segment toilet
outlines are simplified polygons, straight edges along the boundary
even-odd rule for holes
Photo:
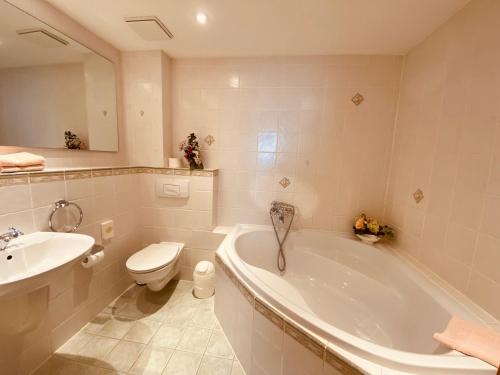
[[[150,245],[129,257],[126,263],[127,270],[137,284],[142,285],[146,284],[151,291],[159,291],[179,272],[179,258],[184,247],[184,243],[168,242],[163,242]]]

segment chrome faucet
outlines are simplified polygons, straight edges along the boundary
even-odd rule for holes
[[[11,240],[17,238],[22,235],[24,235],[25,234],[21,231],[13,227],[9,227],[8,232],[5,233],[0,235],[0,251],[2,251],[6,249]]]
[[[285,217],[289,216],[293,216],[294,212],[294,207],[291,205],[286,203],[275,201],[274,200],[271,204],[270,214],[272,218],[273,216],[277,217],[280,224],[284,224],[285,221]]]

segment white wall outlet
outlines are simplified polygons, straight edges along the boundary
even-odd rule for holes
[[[114,236],[114,224],[113,220],[108,220],[101,223],[101,237],[103,240],[107,240],[113,238]]]

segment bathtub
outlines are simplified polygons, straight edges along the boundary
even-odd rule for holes
[[[452,351],[437,343],[432,337],[433,333],[442,331],[453,314],[482,324],[485,314],[479,314],[477,309],[472,310],[410,263],[383,245],[370,246],[353,239],[328,232],[312,231],[291,232],[285,246],[287,269],[283,275],[276,268],[277,244],[271,227],[254,225],[237,225],[228,234],[217,252],[237,279],[252,293],[280,315],[301,327],[312,337],[316,337],[327,346],[335,347],[337,352],[346,353],[378,367],[382,374],[384,369],[420,374],[495,374],[496,370],[491,366],[477,359]]]

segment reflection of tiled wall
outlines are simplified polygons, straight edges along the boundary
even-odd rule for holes
[[[500,27],[498,20],[500,5],[499,1],[473,1],[420,45],[409,53],[403,75],[399,116],[397,121],[386,212],[387,219],[399,228],[399,246],[500,319],[500,172],[500,129],[499,125],[500,75],[500,57],[498,50]],[[412,195],[418,188],[422,189],[425,198],[417,205]]]
[[[60,148],[64,147],[64,131],[69,130],[78,135],[85,144],[89,146],[86,94],[85,72],[83,63],[71,63],[57,64],[38,66],[16,67],[0,69],[0,145],[22,145],[28,147],[32,147],[43,144],[45,147]],[[61,90],[62,86],[66,90]]]
[[[103,262],[90,269],[85,269],[77,263],[71,271],[54,282],[50,287],[48,309],[42,311],[39,316],[41,323],[37,329],[25,337],[19,335],[6,337],[0,333],[0,362],[5,373],[12,366],[18,369],[12,373],[23,374],[37,366],[87,322],[130,284],[131,280],[125,268],[125,261],[131,253],[138,250],[140,243],[136,216],[135,193],[137,189],[138,175],[129,173],[129,168],[113,170],[109,169],[77,172],[63,172],[30,176],[30,184],[27,176],[14,177],[3,176],[0,180],[0,232],[3,233],[10,226],[14,226],[26,233],[37,231],[48,231],[48,217],[55,201],[64,197],[79,204],[84,212],[84,220],[78,232],[90,235],[100,242],[100,222],[109,219],[115,220],[115,238],[105,243],[105,257]],[[1,319],[5,324],[11,317],[7,316]]]
[[[224,236],[220,234],[212,233],[215,222],[217,191],[217,171],[194,172],[191,176],[176,175],[172,176],[155,173],[151,170],[150,173],[140,174],[138,195],[139,203],[139,218],[142,246],[157,242],[166,241],[184,242],[185,246],[181,260],[181,272],[178,278],[191,280],[194,267],[198,261],[205,260],[213,261],[215,251]],[[190,184],[190,193],[189,198],[172,198],[158,197],[155,191],[156,180],[161,178],[188,179]],[[199,176],[195,174],[204,174]]]
[[[122,54],[124,97],[126,136],[129,164],[155,166],[159,167],[164,166],[164,158],[171,146],[164,147],[166,133],[170,134],[167,129],[169,116],[165,113],[168,109],[169,85],[165,83],[168,79],[168,64],[169,58],[161,51],[143,51],[139,52],[126,52]]]
[[[173,60],[173,135],[174,145],[192,131],[199,134],[206,166],[220,169],[218,225],[229,225],[237,222],[268,223],[268,204],[274,199],[282,199],[299,207],[298,219],[304,227],[340,230],[348,230],[354,215],[360,210],[365,210],[374,215],[381,214],[387,174],[400,72],[400,57],[340,56],[336,57],[184,60]],[[358,106],[351,100],[359,92],[365,100]],[[210,146],[202,140],[210,134],[216,140]],[[286,176],[291,183],[285,188],[279,183]]]

